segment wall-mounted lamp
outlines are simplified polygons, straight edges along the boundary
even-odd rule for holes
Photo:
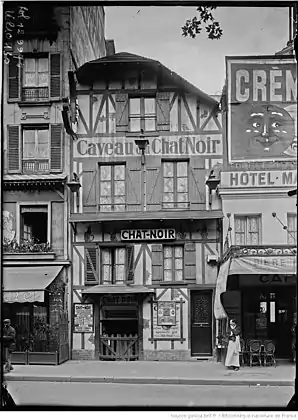
[[[206,181],[206,185],[207,185],[211,193],[212,190],[216,190],[216,189],[220,182],[220,179],[217,177],[215,175],[212,171],[211,173]]]
[[[78,193],[81,186],[78,176],[76,173],[73,173],[73,178],[67,184],[67,185],[72,193]]]
[[[141,161],[142,165],[144,164],[145,160],[145,152],[147,145],[148,147],[149,142],[147,138],[146,139],[143,133],[143,130],[141,130],[141,135],[137,138],[134,140],[136,145],[139,149],[141,153],[142,160]]]

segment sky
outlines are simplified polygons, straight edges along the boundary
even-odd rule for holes
[[[285,47],[288,40],[288,8],[284,7],[219,7],[214,12],[214,16],[220,23],[224,33],[220,40],[209,40],[204,29],[196,39],[186,38],[181,35],[181,28],[187,19],[192,18],[196,13],[196,7],[171,7],[118,6],[116,7],[105,7],[106,19],[106,38],[115,40],[116,52],[129,52],[157,60],[208,94],[220,94],[225,80],[225,56],[268,55],[273,55]]]

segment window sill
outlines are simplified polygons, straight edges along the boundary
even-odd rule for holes
[[[47,99],[43,101],[18,101],[19,108],[20,107],[30,107],[35,106],[33,107],[40,106],[51,106],[51,101]]]
[[[23,253],[11,252],[4,252],[3,255],[3,260],[26,260],[30,257],[30,260],[54,260],[56,255],[54,252],[29,252]]]
[[[148,132],[144,131],[144,133],[139,132],[135,132],[127,131],[126,133],[126,137],[138,137],[143,136],[148,138],[152,137],[156,137],[160,136],[160,132],[158,131],[150,131]]]

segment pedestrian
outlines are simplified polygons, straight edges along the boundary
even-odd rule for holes
[[[240,363],[239,352],[241,351],[240,340],[240,328],[241,327],[237,326],[235,319],[231,319],[229,325],[230,326],[229,330],[227,356],[226,354],[225,366],[231,369],[238,371],[240,368]]]
[[[15,329],[11,326],[11,322],[10,319],[5,319],[4,322],[3,334],[2,336],[3,340],[4,360],[5,365],[4,368],[4,373],[9,373],[13,368],[11,363],[12,353],[15,349],[15,345],[16,333]]]

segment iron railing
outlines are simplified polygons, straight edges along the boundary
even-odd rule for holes
[[[31,160],[23,160],[22,165],[23,173],[38,173],[36,172],[42,173],[49,172],[49,159],[33,159]]]
[[[22,88],[22,100],[26,102],[39,102],[44,101],[49,99],[49,88],[47,87],[29,87],[31,88],[25,87],[27,88]]]

